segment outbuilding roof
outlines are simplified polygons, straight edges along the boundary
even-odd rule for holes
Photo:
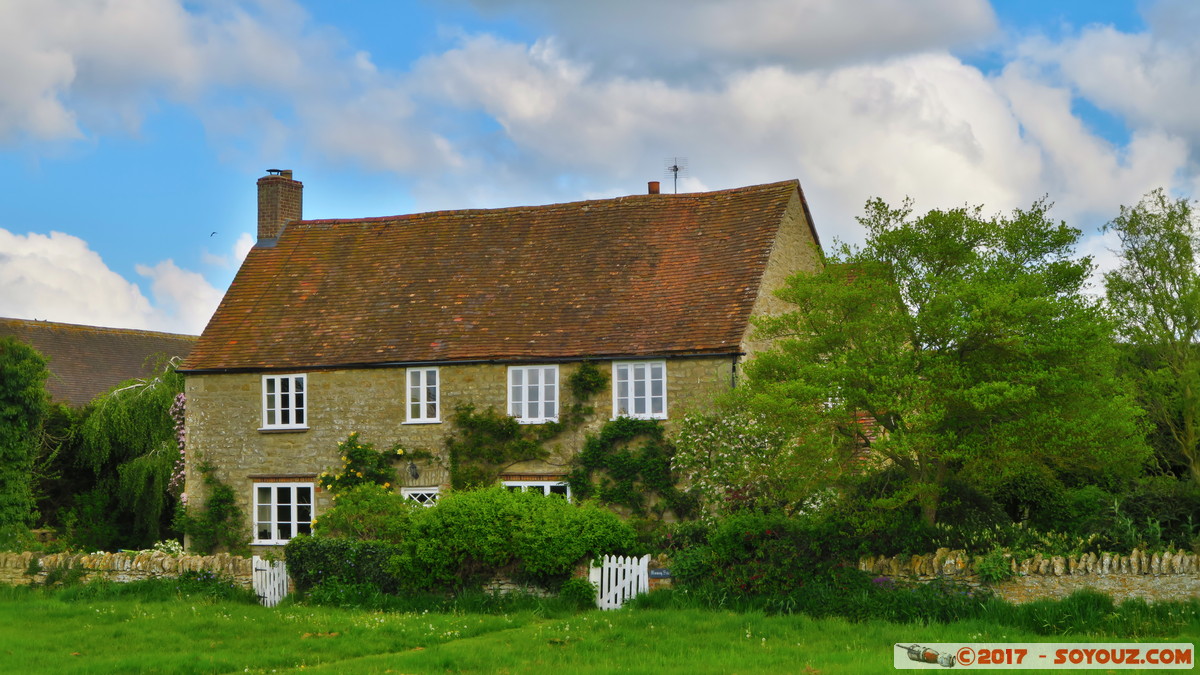
[[[642,195],[539,206],[435,212],[382,218],[294,221],[274,240],[263,241],[251,251],[183,369],[198,372],[356,367],[391,364],[737,353],[784,213],[794,198],[804,203],[797,180],[706,193]]]
[[[98,395],[127,380],[151,375],[158,364],[158,358],[186,357],[196,344],[197,336],[138,330],[101,327],[18,319],[0,319],[0,336],[14,336],[31,345],[47,358],[50,374],[46,386],[53,400],[79,407],[91,402]]]

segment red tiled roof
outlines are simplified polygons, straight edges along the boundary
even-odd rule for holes
[[[450,361],[543,359],[646,355],[736,353],[748,325],[748,317],[779,226],[790,199],[801,198],[796,180],[709,193],[645,195],[532,207],[438,212],[372,219],[300,221],[289,224],[274,246],[254,247],[183,368],[198,371],[281,369]]]
[[[151,375],[158,356],[186,358],[196,343],[196,336],[127,329],[110,328],[17,319],[0,319],[0,336],[14,336],[30,344],[48,359],[49,377],[46,384],[53,400],[81,407],[125,380]]]

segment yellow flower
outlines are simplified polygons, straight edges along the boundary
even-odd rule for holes
[[[362,472],[356,472],[357,477],[362,478],[363,476]]]
[[[385,482],[383,486],[386,489],[390,488],[391,486],[389,482]]]

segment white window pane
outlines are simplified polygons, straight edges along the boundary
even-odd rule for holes
[[[305,378],[302,376],[296,376],[294,383],[294,391],[298,394],[302,394],[305,389]]]
[[[438,417],[437,413],[436,404],[431,402],[427,404],[426,418],[431,419],[435,419]]]
[[[652,408],[651,412],[655,415],[662,415],[664,412],[664,402],[662,397],[652,397]]]
[[[434,369],[426,371],[426,384],[432,387],[435,387],[437,383],[438,371]]]
[[[512,384],[515,386],[519,386],[523,384],[523,369],[516,368],[511,370],[512,376]]]

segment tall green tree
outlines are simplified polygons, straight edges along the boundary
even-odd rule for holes
[[[1050,220],[1043,200],[1007,216],[984,217],[979,207],[938,210],[913,218],[909,201],[895,209],[878,199],[869,201],[860,222],[867,231],[862,247],[840,246],[830,255],[823,273],[796,275],[778,294],[796,309],[760,323],[761,335],[776,339],[775,346],[746,363],[747,383],[758,406],[778,410],[817,411],[827,424],[817,425],[831,458],[843,457],[849,444],[868,448],[871,460],[900,467],[909,478],[903,499],[917,502],[925,523],[934,524],[948,483],[960,474],[1000,482],[1005,475],[1035,467],[1070,481],[1110,483],[1128,480],[1139,472],[1147,454],[1137,408],[1115,374],[1116,352],[1111,327],[1099,305],[1080,291],[1091,270],[1090,260],[1072,257],[1080,231]],[[860,413],[869,414],[875,425],[862,425]]]
[[[1135,348],[1131,353],[1138,365],[1133,370],[1140,386],[1141,402],[1158,428],[1165,431],[1169,442],[1165,452],[1168,463],[1185,467],[1193,482],[1200,484],[1200,266],[1200,228],[1188,199],[1171,199],[1161,188],[1146,194],[1135,207],[1122,206],[1119,215],[1105,227],[1120,239],[1119,267],[1105,274],[1106,296],[1110,310],[1118,317],[1121,336]]]
[[[32,347],[14,337],[0,338],[0,538],[8,538],[16,531],[27,527],[35,515],[32,482],[34,463],[40,446],[42,425],[50,404],[45,385],[48,372],[46,359]]]
[[[77,498],[75,528],[91,529],[92,534],[84,536],[79,543],[102,548],[143,548],[159,540],[170,525],[175,499],[169,494],[168,486],[174,466],[180,455],[171,408],[183,388],[183,376],[175,370],[175,362],[162,361],[153,376],[127,381],[95,400],[82,423],[79,462],[91,470],[96,478],[96,487]]]

